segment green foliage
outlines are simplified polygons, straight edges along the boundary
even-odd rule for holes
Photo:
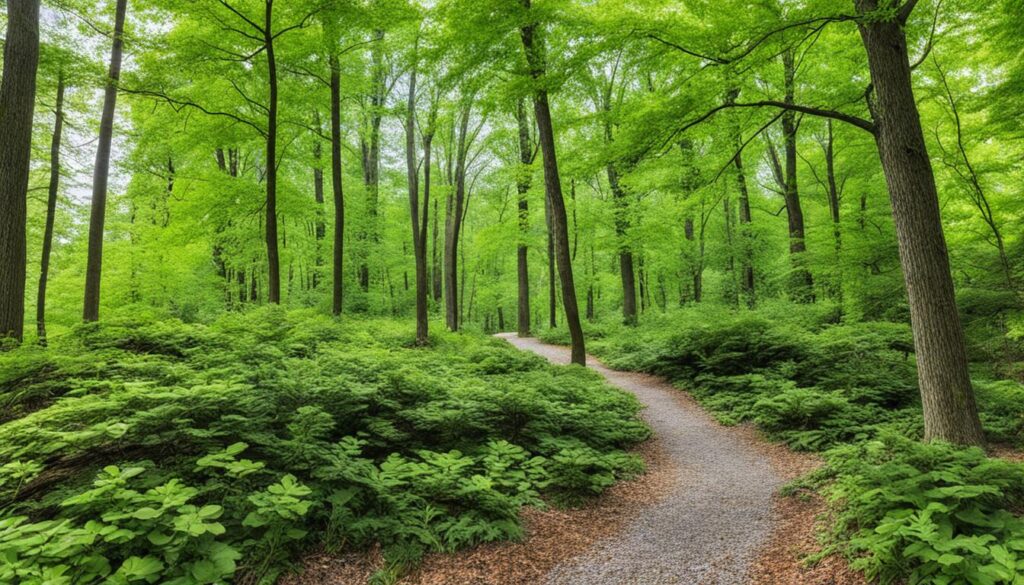
[[[799,450],[823,451],[829,465],[804,481],[829,496],[832,520],[830,551],[840,551],[850,558],[853,566],[883,583],[1000,585],[1018,583],[1024,571],[1024,521],[1014,514],[1024,503],[1024,466],[987,458],[980,450],[921,444],[922,424],[910,331],[905,325],[882,322],[831,323],[795,306],[791,318],[779,305],[737,314],[719,309],[683,310],[604,339],[592,348],[613,366],[668,375],[678,387],[688,391],[724,425],[751,421],[766,435]],[[985,431],[991,440],[1020,445],[1024,436],[1024,386],[1013,380],[978,379],[974,382]]]
[[[829,452],[827,474],[836,479],[825,490],[837,512],[833,535],[838,545],[868,577],[886,584],[907,581],[913,584],[944,585],[954,584],[989,585],[1017,583],[1024,572],[1024,521],[1012,513],[1024,502],[1024,465],[987,458],[980,449],[961,449],[941,444],[928,445],[887,434],[879,440],[842,447]]]
[[[648,436],[634,397],[607,386],[595,372],[552,366],[501,341],[470,334],[433,336],[429,350],[406,347],[413,330],[385,321],[339,323],[312,313],[267,309],[223,317],[210,325],[124,319],[83,326],[45,350],[27,347],[0,355],[4,394],[22,415],[0,424],[0,499],[0,581],[217,583],[238,574],[271,581],[300,549],[318,542],[329,548],[381,546],[404,567],[428,551],[449,551],[476,543],[522,536],[517,514],[523,505],[543,505],[544,497],[573,504],[640,470],[638,460],[622,450]]]

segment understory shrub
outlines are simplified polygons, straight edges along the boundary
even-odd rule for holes
[[[974,585],[998,585],[1019,583],[1024,572],[1024,521],[1013,513],[1024,503],[1024,465],[986,457],[981,449],[963,449],[940,443],[926,444],[894,435],[883,435],[880,440],[857,443],[832,450],[827,455],[828,465],[822,475],[833,479],[824,489],[835,510],[836,522],[831,531],[837,546],[852,559],[852,566],[884,584],[907,581],[914,584],[947,585],[958,583]]]
[[[0,583],[220,583],[244,574],[247,581],[271,583],[301,549],[317,543],[332,549],[381,544],[387,557],[409,564],[427,551],[448,551],[475,543],[520,537],[519,511],[522,506],[577,502],[640,470],[640,461],[623,450],[649,436],[633,396],[610,387],[595,372],[575,367],[555,367],[504,342],[479,335],[433,334],[429,348],[413,348],[413,327],[382,320],[337,322],[310,312],[270,308],[223,317],[209,325],[113,318],[81,327],[44,348],[25,347],[0,355],[0,399],[6,417],[0,423]]]
[[[839,322],[827,308],[816,310],[787,303],[774,303],[758,310],[737,312],[718,306],[683,309],[608,336],[589,347],[612,367],[665,375],[679,388],[689,392],[723,424],[753,423],[771,439],[783,441],[793,449],[824,452],[829,464],[807,482],[828,496],[834,523],[829,551],[841,551],[866,575],[883,583],[1000,585],[1024,583],[1024,523],[1019,516],[1024,500],[1024,466],[987,458],[981,450],[922,444],[923,425],[911,331],[906,324],[883,322]],[[978,367],[974,383],[984,429],[990,441],[1024,446],[1024,385],[1013,379],[992,380],[990,368]],[[980,317],[973,327],[987,327]],[[967,306],[967,314],[983,313]]]

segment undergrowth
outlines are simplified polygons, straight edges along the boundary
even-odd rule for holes
[[[82,326],[45,349],[27,346],[0,356],[0,583],[216,583],[238,579],[269,584],[304,549],[316,544],[332,550],[382,545],[391,571],[399,571],[430,551],[449,551],[476,543],[520,537],[518,513],[522,505],[573,504],[642,469],[640,460],[623,450],[649,436],[633,397],[607,386],[596,373],[580,368],[551,366],[498,340],[475,335],[434,334],[429,348],[409,348],[413,328],[384,320],[338,322],[310,313],[265,309],[227,316],[209,325],[117,318]]]
[[[674,311],[633,328],[606,324],[590,325],[601,334],[588,341],[588,349],[613,368],[661,374],[692,395],[723,424],[751,423],[772,439],[782,441],[795,450],[823,452],[827,466],[802,482],[827,496],[835,523],[827,533],[828,552],[841,552],[851,559],[852,566],[880,583],[1003,585],[1024,583],[1024,523],[1017,514],[1024,508],[1024,465],[988,458],[981,450],[922,443],[923,426],[910,327],[888,322],[842,322],[828,305],[808,306],[776,303],[749,312],[710,305]],[[974,383],[988,440],[1024,447],[1024,387],[1018,381],[978,376]],[[541,333],[546,340],[565,342],[559,329]]]

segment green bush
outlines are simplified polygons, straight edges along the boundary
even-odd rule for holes
[[[270,308],[225,316],[210,325],[123,318],[82,326],[44,350],[28,346],[0,355],[0,397],[11,414],[0,427],[0,582],[119,582],[216,583],[235,575],[270,583],[300,549],[318,543],[330,548],[383,545],[387,558],[411,562],[428,550],[448,551],[475,543],[520,537],[519,508],[551,500],[574,503],[637,471],[639,461],[622,450],[648,437],[635,397],[607,386],[594,371],[552,366],[499,340],[471,334],[434,334],[429,348],[412,348],[413,327],[382,320],[337,322],[312,312]]]
[[[799,450],[825,451],[829,466],[809,479],[811,485],[829,495],[835,524],[831,530],[832,548],[849,556],[854,567],[883,583],[1004,585],[1020,583],[1024,570],[1024,521],[1013,514],[1024,506],[1024,467],[986,458],[982,451],[922,444],[923,426],[911,331],[906,324],[879,322],[839,323],[833,311],[777,302],[753,311],[736,312],[714,306],[680,310],[614,334],[591,346],[610,366],[665,375],[678,387],[689,392],[724,425],[751,421],[768,436]],[[974,379],[982,421],[990,441],[1024,445],[1024,387],[1017,380]],[[964,312],[975,317],[967,326],[992,339],[992,306],[998,306],[1000,315],[1009,310],[987,297],[976,297]],[[971,349],[987,357],[1017,355],[974,341]],[[977,372],[989,376],[1001,370],[978,363]],[[1019,328],[1010,318],[1008,340]]]
[[[980,449],[959,449],[945,444],[926,444],[887,434],[880,440],[840,447],[828,453],[827,475],[835,479],[825,488],[837,519],[832,533],[837,545],[852,559],[852,566],[884,584],[899,583],[946,585],[957,583],[987,585],[1019,583],[1024,570],[1024,521],[1011,513],[1024,502],[1024,465],[988,458]]]

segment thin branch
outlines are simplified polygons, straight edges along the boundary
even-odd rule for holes
[[[179,112],[186,108],[192,108],[211,116],[226,117],[244,125],[248,126],[256,131],[262,136],[266,136],[266,131],[255,123],[251,121],[229,112],[210,110],[198,103],[173,97],[156,91],[119,87],[118,90],[126,94],[147,96],[161,100],[169,105],[177,112]]]

